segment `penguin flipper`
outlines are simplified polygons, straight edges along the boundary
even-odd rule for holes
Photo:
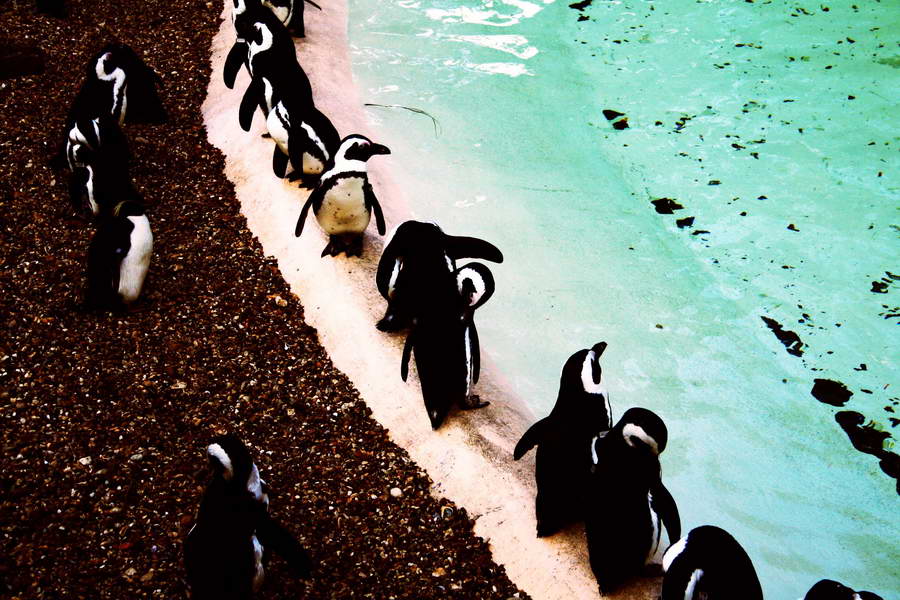
[[[256,534],[263,547],[272,549],[285,560],[298,577],[305,578],[310,576],[312,569],[312,561],[304,549],[291,533],[265,513],[257,525]]]
[[[544,418],[533,424],[525,433],[516,445],[514,451],[513,456],[514,460],[518,460],[538,444],[544,436],[546,430],[549,425],[548,419]]]
[[[476,327],[473,321],[469,325],[469,340],[470,354],[472,362],[472,372],[473,384],[478,382],[480,371],[480,345]]]
[[[233,89],[236,78],[241,66],[245,61],[247,54],[247,48],[245,44],[236,41],[232,46],[226,58],[223,71],[224,84],[230,89]]]
[[[322,9],[320,6],[311,0],[305,0],[305,2],[311,5],[321,11]]]
[[[314,195],[316,192],[315,190],[310,195],[303,207],[299,216],[295,229],[295,237],[300,237],[305,223],[310,206],[312,206],[314,199]]]
[[[382,210],[372,187],[367,179],[363,187],[364,191],[365,205],[374,212],[376,220],[377,229],[380,235],[384,235],[386,230],[384,218]]]
[[[503,256],[501,251],[494,245],[486,241],[477,238],[460,236],[448,236],[445,236],[445,246],[448,256],[454,259],[469,258],[475,258],[487,260],[498,263],[503,263]]]
[[[409,364],[413,343],[413,339],[415,334],[415,330],[412,330],[408,335],[405,341],[401,361],[401,377],[404,382],[407,382]]]
[[[262,84],[261,80],[257,78],[253,78],[242,98],[239,109],[239,121],[241,128],[245,131],[250,131],[254,113],[258,105],[262,89]]]
[[[660,480],[651,490],[651,506],[658,515],[666,529],[670,544],[674,543],[680,539],[681,531],[680,516],[674,499],[663,483]]]
[[[287,171],[288,161],[288,157],[283,153],[278,145],[275,145],[273,151],[273,171],[276,176],[280,178],[284,178]]]

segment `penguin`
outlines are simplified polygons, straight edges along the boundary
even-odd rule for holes
[[[166,121],[167,115],[156,89],[162,82],[158,75],[137,56],[133,49],[123,44],[108,44],[87,65],[85,80],[71,106],[66,120],[65,135],[61,149],[51,160],[51,167],[62,168],[67,158],[66,150],[74,128],[79,127],[83,135],[89,134],[81,126],[96,118],[108,116],[120,126],[126,122],[160,123]]]
[[[410,356],[414,355],[426,410],[433,429],[440,428],[454,404],[465,410],[481,408],[490,404],[471,393],[472,386],[478,381],[480,370],[480,351],[478,337],[473,318],[475,309],[479,308],[493,295],[495,288],[494,279],[488,267],[479,263],[470,263],[456,270],[450,288],[443,288],[433,304],[416,321],[405,342],[401,360],[401,379],[407,381]]]
[[[112,116],[104,114],[94,118],[84,118],[76,120],[68,132],[65,153],[71,172],[69,180],[69,195],[71,204],[78,214],[82,214],[86,207],[95,217],[105,210],[109,212],[118,202],[127,200],[142,201],[132,184],[129,169],[130,150],[125,136]]]
[[[224,435],[214,439],[206,451],[213,473],[202,499],[196,519],[184,542],[184,560],[192,600],[249,600],[261,587],[265,574],[265,568],[272,550],[282,556],[297,577],[306,578],[311,574],[312,564],[306,552],[293,536],[269,515],[268,488],[245,445],[235,435]]]
[[[664,525],[670,541],[680,538],[680,519],[675,501],[662,482],[659,455],[665,448],[667,441],[667,428],[658,415],[644,408],[629,408],[610,431],[599,436],[593,444],[592,471],[588,484],[585,522],[590,564],[598,583],[601,595],[610,594],[627,578],[639,574],[649,567],[661,541],[661,530]]]
[[[253,10],[248,3],[246,10],[235,21],[237,39],[226,60],[224,75],[226,85],[232,87],[241,64],[246,64],[251,79],[239,105],[239,123],[243,130],[249,131],[256,108],[261,107],[265,118],[284,95],[290,95],[295,104],[290,107],[294,110],[313,106],[312,89],[308,78],[297,60],[296,51],[293,41],[285,28],[271,12],[263,8]],[[246,58],[242,60],[244,46],[246,49]]]
[[[363,235],[374,211],[378,233],[384,236],[385,224],[382,210],[367,177],[367,162],[372,156],[390,154],[390,150],[385,146],[373,142],[364,136],[355,134],[343,138],[337,151],[328,162],[316,188],[312,191],[302,209],[295,230],[295,237],[301,235],[310,206],[321,228],[329,235],[329,242],[323,250],[321,256],[329,255],[335,256],[342,252],[348,256],[361,256]]]
[[[231,18],[236,37],[235,41],[230,49],[225,61],[223,69],[223,78],[227,88],[232,89],[241,66],[245,66],[248,72],[252,74],[250,65],[249,42],[245,36],[253,34],[253,23],[265,21],[266,15],[262,14],[265,10],[259,0],[232,0]]]
[[[377,288],[388,303],[385,315],[375,326],[383,332],[396,332],[408,327],[417,313],[431,302],[430,296],[453,278],[456,268],[456,261],[465,258],[482,259],[497,263],[503,263],[503,253],[494,245],[478,238],[446,235],[437,224],[409,220],[401,224],[392,231],[388,238],[379,261],[376,277]]]
[[[763,595],[760,583],[750,558],[738,542],[726,531],[718,527],[706,525],[691,530],[684,538],[671,545],[665,553],[663,559],[664,575],[661,600],[763,600]]]
[[[314,107],[308,107],[303,97],[295,102],[290,91],[274,106],[267,119],[268,132],[275,143],[273,154],[273,172],[280,178],[288,177],[292,181],[299,180],[301,187],[314,188],[329,159],[335,154],[341,142],[341,138],[331,121],[320,111]],[[294,170],[288,175],[288,165]],[[298,105],[300,110],[290,110]]]
[[[537,492],[535,510],[537,525],[537,537],[548,536],[581,519],[584,511],[586,487],[592,464],[591,446],[600,433],[608,431],[612,426],[609,395],[601,379],[602,372],[599,360],[607,346],[606,342],[601,342],[588,349],[583,349],[571,355],[562,370],[557,401],[550,415],[532,425],[521,438],[514,449],[514,460],[518,460],[534,447],[538,445],[535,469]]]
[[[874,593],[866,591],[855,591],[848,587],[838,582],[832,580],[824,579],[816,583],[805,595],[804,600],[883,600],[882,597]]]
[[[89,308],[113,310],[119,310],[133,303],[140,295],[149,266],[153,245],[153,235],[142,205],[131,200],[116,204],[111,216],[100,221],[88,251],[87,293],[86,304]]]

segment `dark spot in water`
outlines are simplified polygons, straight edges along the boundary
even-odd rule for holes
[[[696,230],[691,233],[696,236],[697,235],[708,234],[711,232],[707,230]]]
[[[835,415],[835,419],[848,436],[855,449],[861,452],[873,455],[880,459],[879,467],[889,476],[898,480],[897,491],[900,495],[900,456],[884,449],[884,441],[891,438],[890,433],[878,430],[873,422],[865,423],[865,417],[860,413],[853,411],[840,411]]]
[[[855,100],[856,97],[852,95],[848,95],[848,100]]]
[[[889,420],[891,424],[892,428],[898,426],[896,425],[900,424],[900,419],[892,417],[890,417]]]
[[[650,202],[654,205],[654,206],[657,213],[662,214],[673,214],[673,211],[678,210],[682,210],[684,207],[673,199],[669,198],[660,198]]]
[[[679,228],[683,228],[692,226],[696,217],[691,216],[680,219],[676,219],[676,224]]]
[[[612,109],[605,109],[602,111],[604,116],[608,121],[612,121],[613,127],[618,130],[622,130],[628,128],[627,116],[623,113]]]
[[[860,391],[867,394],[873,394],[872,390],[867,389],[863,388],[860,388]]]
[[[888,286],[886,283],[879,281],[872,281],[872,287],[870,291],[874,293],[880,293],[885,294],[888,290]]]
[[[582,11],[586,8],[592,4],[593,0],[582,0],[581,2],[577,2],[569,5],[570,8],[580,11]]]
[[[732,143],[731,146],[733,148],[739,150],[745,149],[745,146],[741,145],[737,143]]]
[[[827,379],[814,379],[814,385],[810,393],[819,401],[833,406],[840,407],[844,406],[853,394],[842,382],[835,381]]]
[[[761,318],[783,345],[785,346],[788,353],[799,357],[803,355],[803,343],[799,336],[794,332],[789,330],[785,330],[781,324],[774,319],[762,315]]]
[[[578,22],[585,21],[591,20],[589,19],[591,18],[586,15],[583,14],[578,17]]]
[[[867,370],[867,366],[865,363],[861,363],[859,366],[859,367],[854,368],[855,371],[865,371]]]
[[[792,223],[787,226],[788,231],[789,230],[793,230],[791,231],[799,232],[799,229],[795,226],[796,225]]]
[[[708,183],[708,185],[712,186],[716,186],[721,184],[721,181],[719,180],[710,180]]]
[[[893,406],[889,405],[884,407],[884,410],[888,412],[894,413],[895,412]]]

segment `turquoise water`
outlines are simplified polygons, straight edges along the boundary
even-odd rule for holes
[[[667,482],[681,508],[684,530],[709,522],[729,529],[749,551],[768,598],[800,598],[815,581],[826,576],[894,599],[900,595],[900,496],[875,456],[857,451],[833,417],[840,410],[858,411],[877,429],[891,433],[882,450],[896,453],[898,406],[897,336],[900,299],[900,224],[900,2],[643,2],[592,2],[577,10],[566,3],[517,0],[355,0],[351,5],[350,35],[356,75],[368,102],[422,108],[438,120],[397,108],[370,107],[399,166],[416,218],[438,221],[449,233],[483,236],[503,249],[507,261],[494,267],[498,293],[477,315],[481,343],[519,394],[542,416],[554,403],[561,366],[570,353],[604,339],[610,344],[603,360],[615,417],[632,405],[646,406],[663,416],[671,441],[662,459]],[[810,393],[815,377],[842,381],[854,394],[841,409],[818,402]],[[802,355],[790,354],[763,321],[765,315],[802,339]],[[627,114],[629,128],[619,131],[603,116],[604,108]],[[650,201],[670,197],[684,209],[659,215]],[[694,216],[693,224],[680,229],[675,220]]]

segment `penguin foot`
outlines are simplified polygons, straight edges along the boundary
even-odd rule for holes
[[[398,332],[405,328],[405,324],[401,318],[389,311],[385,315],[383,318],[376,323],[376,328],[382,332],[391,333]]]
[[[351,257],[361,257],[363,248],[363,239],[361,235],[359,237],[351,240],[346,243],[345,248],[345,252],[346,256]]]
[[[486,407],[491,403],[488,401],[481,401],[479,396],[474,394],[468,396],[461,405],[461,410],[471,410]]]
[[[322,257],[328,255],[334,257],[343,252],[345,252],[346,248],[343,240],[339,237],[333,235],[329,237],[329,242],[323,250],[321,256]]]

